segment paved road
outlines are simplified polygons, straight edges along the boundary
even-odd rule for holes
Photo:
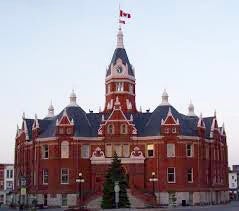
[[[239,201],[235,202],[231,202],[230,204],[222,205],[207,206],[197,207],[179,207],[171,209],[169,208],[162,208],[142,209],[142,208],[137,210],[152,211],[157,211],[155,210],[165,211],[239,211]],[[42,211],[64,211],[63,207],[58,209],[42,209]],[[16,209],[2,208],[1,206],[0,211],[16,211]],[[138,209],[118,209],[117,211],[131,211],[136,210]],[[106,210],[109,211],[115,211],[117,210],[115,209],[113,210]],[[41,211],[40,209],[39,211]]]

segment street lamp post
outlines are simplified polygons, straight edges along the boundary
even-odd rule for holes
[[[155,176],[155,172],[152,172],[152,176],[149,180],[151,183],[152,181],[153,189],[153,194],[155,198],[155,182],[159,181],[158,180]]]
[[[84,180],[81,172],[77,175],[79,175],[79,178],[76,179],[76,183],[79,183],[79,208],[81,205],[81,197],[82,193],[81,195],[82,189],[81,184],[85,182],[85,180]]]
[[[119,199],[119,195],[120,189],[118,180],[117,182],[116,180],[114,186],[115,196],[115,200],[116,208],[118,208]]]

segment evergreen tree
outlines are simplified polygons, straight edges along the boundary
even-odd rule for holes
[[[119,200],[118,207],[121,208],[129,208],[130,204],[127,193],[127,185],[126,176],[122,168],[121,161],[118,157],[116,152],[115,151],[113,158],[113,160],[106,175],[105,180],[103,194],[103,198],[101,203],[101,207],[104,209],[115,208],[116,206],[115,201],[115,197],[114,186],[116,181],[120,182],[119,183],[120,190],[119,195]]]

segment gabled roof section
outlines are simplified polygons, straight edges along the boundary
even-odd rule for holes
[[[126,65],[127,63],[128,67],[128,74],[132,76],[135,76],[132,66],[129,61],[126,51],[124,48],[116,48],[115,50],[110,64],[111,64],[115,65],[118,58],[120,58],[121,59],[123,64]],[[111,73],[111,68],[109,67],[107,71],[106,76],[109,76]]]

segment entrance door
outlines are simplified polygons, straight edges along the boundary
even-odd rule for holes
[[[193,205],[193,192],[189,192],[189,205]]]
[[[47,194],[44,194],[44,206],[47,206]]]

